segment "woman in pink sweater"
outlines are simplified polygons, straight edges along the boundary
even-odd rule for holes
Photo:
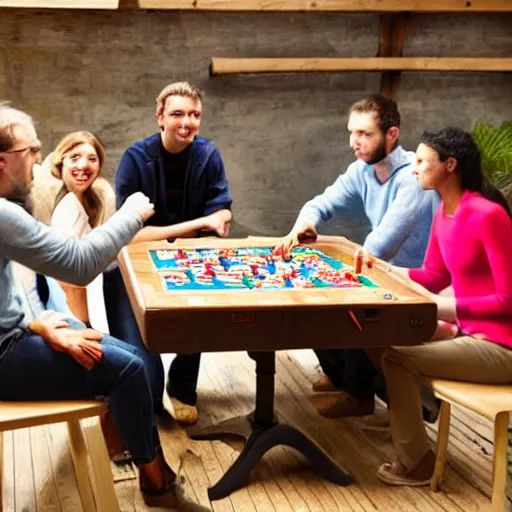
[[[458,331],[454,338],[410,347],[395,347],[385,351],[381,359],[382,369],[386,378],[390,402],[389,415],[396,457],[393,462],[382,464],[378,470],[380,480],[393,485],[428,485],[434,470],[435,456],[428,443],[421,412],[420,380],[422,375],[461,381],[494,384],[512,383],[512,227],[510,210],[503,195],[482,176],[479,151],[470,134],[456,128],[448,128],[436,133],[425,132],[416,153],[416,173],[422,188],[437,190],[442,200],[433,223],[431,235],[423,267],[409,270],[405,277],[424,287],[438,305],[438,320],[457,324]],[[455,297],[445,297],[437,294],[451,284]],[[394,272],[404,276],[404,269],[393,268]]]

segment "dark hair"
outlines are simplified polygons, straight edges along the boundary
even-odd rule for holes
[[[380,95],[373,95],[359,100],[350,107],[349,114],[356,113],[373,113],[376,115],[379,128],[383,134],[386,134],[390,127],[400,127],[400,114],[396,102],[393,100]]]
[[[449,127],[437,132],[424,132],[421,138],[421,142],[434,150],[438,153],[440,161],[445,162],[449,157],[453,157],[457,162],[456,172],[460,174],[460,182],[462,190],[476,191],[486,198],[502,206],[507,212],[512,217],[510,208],[504,196],[484,175],[482,171],[480,151],[478,147],[470,134],[458,128]]]

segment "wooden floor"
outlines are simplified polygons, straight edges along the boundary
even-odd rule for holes
[[[398,511],[411,512],[488,510],[491,470],[491,424],[457,409],[452,420],[449,465],[442,493],[433,493],[427,488],[390,488],[380,483],[375,475],[377,464],[390,458],[392,451],[389,433],[363,432],[357,420],[327,420],[317,415],[308,398],[311,394],[311,383],[318,375],[317,361],[312,351],[291,351],[278,354],[276,378],[276,409],[288,421],[299,426],[320,444],[342,465],[356,477],[358,483],[344,488],[326,482],[311,472],[305,459],[290,448],[278,447],[268,453],[252,474],[250,484],[225,499],[210,503],[207,496],[207,487],[215,483],[236,457],[241,447],[241,442],[193,441],[170,419],[160,422],[160,430],[166,456],[173,468],[185,478],[186,504],[183,510],[245,511]],[[73,512],[82,510],[67,442],[65,425],[59,424],[4,433],[4,511],[9,512]],[[254,392],[254,364],[244,352],[236,353],[206,354],[203,359],[200,378],[200,397],[201,425],[249,412],[253,406]],[[115,484],[122,512],[146,510],[138,491],[137,480],[119,481]],[[430,433],[434,439],[434,429],[429,428]]]

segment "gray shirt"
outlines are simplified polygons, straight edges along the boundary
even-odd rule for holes
[[[142,226],[140,215],[127,207],[122,207],[108,222],[94,230],[86,238],[77,241],[53,231],[47,226],[37,221],[19,206],[0,197],[0,344],[25,326],[23,309],[13,280],[11,260],[17,261],[35,271],[75,285],[85,286],[96,276],[114,259],[121,248],[128,243]]]

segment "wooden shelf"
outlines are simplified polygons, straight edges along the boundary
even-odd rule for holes
[[[119,5],[119,0],[0,0],[0,8],[6,7],[29,8],[46,8],[59,9],[63,8],[70,9],[118,9]]]
[[[389,71],[433,71],[466,72],[470,71],[483,72],[512,72],[512,58],[456,58],[448,57],[444,58],[436,57],[369,57],[365,58],[212,58],[211,65],[211,75],[270,73],[327,72],[374,71],[378,72]]]
[[[145,9],[203,10],[216,11],[306,11],[373,12],[378,13],[389,12],[512,12],[512,0],[138,0],[139,6]]]

